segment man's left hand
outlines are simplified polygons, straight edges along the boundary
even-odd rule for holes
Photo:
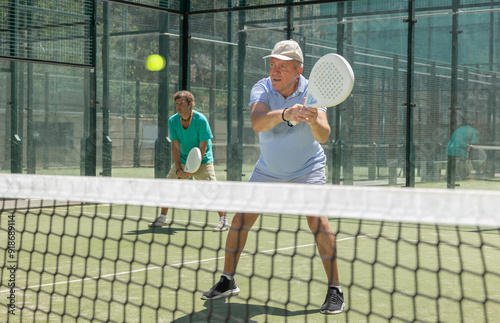
[[[193,173],[185,172],[183,171],[185,170],[179,170],[177,173],[178,178],[181,179],[185,179],[189,178],[193,176]]]

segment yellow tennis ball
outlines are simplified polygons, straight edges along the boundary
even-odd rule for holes
[[[145,64],[147,69],[151,71],[158,71],[162,70],[165,66],[166,63],[165,58],[160,55],[156,54],[154,54],[148,56]]]

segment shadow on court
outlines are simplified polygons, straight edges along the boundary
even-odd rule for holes
[[[479,229],[469,230],[466,232],[483,233],[491,233],[497,235],[500,231],[498,228],[489,228],[487,229]]]
[[[196,228],[180,227],[176,227],[167,226],[163,227],[160,227],[150,228],[139,230],[132,230],[125,233],[123,234],[126,235],[132,235],[151,234],[151,233],[155,234],[170,235],[174,235],[179,232],[187,232],[187,231],[191,232],[200,231],[198,232],[205,231],[211,231],[211,228]]]
[[[219,322],[223,321],[230,322],[234,321],[249,322],[258,322],[251,318],[255,318],[262,322],[262,315],[267,315],[267,321],[272,321],[274,320],[282,322],[286,321],[286,318],[293,318],[301,320],[301,316],[306,322],[304,315],[318,314],[318,320],[324,319],[324,315],[320,314],[319,309],[292,311],[288,310],[283,307],[275,307],[267,305],[255,305],[243,303],[237,303],[225,300],[215,300],[213,301],[205,301],[204,305],[205,309],[201,311],[190,314],[172,321],[177,323],[186,322]]]

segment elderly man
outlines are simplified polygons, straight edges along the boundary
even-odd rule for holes
[[[169,179],[187,179],[193,177],[197,180],[203,180],[216,181],[216,177],[213,162],[212,142],[211,139],[213,136],[207,119],[203,114],[193,109],[195,105],[195,100],[193,94],[188,91],[180,91],[174,94],[174,99],[176,106],[177,113],[169,118],[169,131],[172,142],[172,154],[174,163],[167,177]],[[189,152],[193,147],[197,147],[201,150],[202,161],[199,169],[194,173],[185,172],[184,169],[187,156]],[[162,208],[159,215],[154,222],[148,224],[151,227],[160,227],[168,225],[167,218],[168,208]],[[227,231],[229,228],[225,212],[219,210],[219,223],[212,230],[216,232]]]
[[[320,144],[327,142],[331,130],[327,120],[326,109],[306,108],[304,104],[308,86],[308,82],[301,74],[303,70],[303,55],[299,44],[291,39],[276,44],[271,55],[263,57],[270,58],[269,76],[257,82],[252,89],[250,102],[252,127],[259,135],[261,154],[249,181],[259,182],[300,183],[322,185],[326,184],[325,168],[326,164],[326,156]],[[342,313],[344,306],[344,300],[339,280],[335,237],[326,217],[307,216],[307,223],[315,238],[317,246],[326,273],[328,287],[326,299],[321,309],[321,313],[328,314]],[[246,242],[249,231],[260,214],[244,213],[237,213],[233,218],[226,242],[224,270],[220,280],[213,288],[202,295],[202,299],[207,300],[217,299],[237,295],[240,291],[235,282],[234,277],[240,256]]]

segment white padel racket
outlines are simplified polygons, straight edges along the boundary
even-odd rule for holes
[[[353,71],[350,65],[346,59],[340,55],[331,53],[321,57],[314,65],[309,78],[308,91],[306,98],[305,106],[314,108],[335,106],[343,102],[350,94],[353,88],[355,79]],[[297,124],[294,120],[290,122],[294,125]]]
[[[191,173],[195,173],[199,168],[201,164],[202,158],[200,149],[196,147],[194,147],[190,151],[186,160],[185,169],[184,167],[184,172]]]

